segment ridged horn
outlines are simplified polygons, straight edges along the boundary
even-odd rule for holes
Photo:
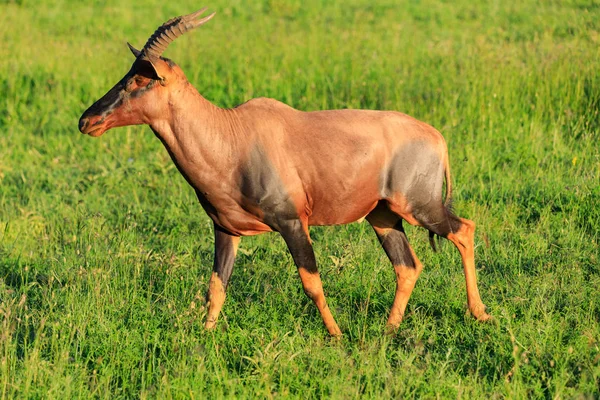
[[[149,58],[159,58],[173,40],[185,33],[209,21],[215,14],[214,12],[206,17],[196,20],[196,18],[206,11],[207,7],[205,7],[195,12],[184,16],[175,17],[169,20],[159,27],[148,40],[142,50],[142,53]]]

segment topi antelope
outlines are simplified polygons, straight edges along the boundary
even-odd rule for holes
[[[112,128],[146,123],[164,145],[181,174],[194,189],[202,206],[214,223],[215,247],[214,264],[207,295],[208,308],[205,328],[214,328],[225,300],[225,295],[241,236],[277,231],[282,235],[294,260],[306,295],[315,303],[330,334],[338,337],[341,333],[326,302],[309,235],[309,225],[347,224],[365,218],[370,223],[395,270],[397,283],[395,296],[387,324],[388,330],[395,331],[401,322],[411,293],[423,267],[407,240],[402,221],[426,228],[430,234],[447,238],[457,247],[462,257],[469,310],[477,320],[490,319],[478,292],[474,259],[474,223],[450,212],[451,183],[446,143],[440,133],[431,126],[401,113],[388,111],[346,110],[302,112],[273,99],[257,98],[232,109],[221,109],[203,98],[189,82],[180,67],[162,55],[167,46],[179,36],[207,22],[215,13],[200,19],[205,9],[169,20],[155,31],[141,51],[128,44],[136,59],[128,73],[107,93],[82,114],[79,123],[80,132],[96,137]],[[446,183],[446,197],[442,199],[444,179]]]

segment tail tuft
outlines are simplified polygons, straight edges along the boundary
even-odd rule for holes
[[[429,242],[431,247],[434,252],[437,252],[438,250],[435,243],[435,233],[431,231],[429,231]]]
[[[446,213],[452,213],[452,204],[453,200],[452,195],[452,187],[449,162],[447,155],[444,162],[444,170],[446,185],[445,198],[443,206],[445,209]],[[435,238],[436,234],[429,230],[429,242],[431,247],[434,252],[438,251],[437,247],[435,243]],[[438,236],[438,242],[441,242],[440,236]]]

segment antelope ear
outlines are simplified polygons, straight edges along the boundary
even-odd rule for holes
[[[156,75],[160,80],[162,85],[166,84],[167,78],[171,71],[171,67],[167,63],[167,62],[160,58],[151,57],[146,58],[152,67]]]
[[[149,78],[161,81],[161,84],[166,84],[167,78],[170,73],[170,68],[168,64],[163,60],[159,58],[151,58],[143,56],[136,60],[134,64],[136,67],[137,73],[149,77]]]
[[[130,50],[135,57],[138,58],[141,53],[141,51],[134,48],[128,41],[127,44]]]

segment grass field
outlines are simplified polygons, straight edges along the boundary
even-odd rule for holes
[[[147,0],[136,1],[0,0],[0,398],[227,398],[231,397],[358,398],[598,398],[600,394],[600,146],[600,2],[596,0],[539,1],[423,1],[215,0],[209,4]],[[160,143],[147,127],[118,128],[95,140],[77,132],[78,116],[127,72],[133,60],[125,41],[141,47],[157,26],[167,19],[205,6],[217,11],[217,17],[200,29],[177,40],[166,52],[207,99],[228,108],[257,96],[274,97],[300,109],[362,108],[399,110],[438,127],[449,144],[457,214],[477,221],[476,258],[481,295],[497,323],[479,324],[466,315],[465,285],[458,251],[447,241],[438,254],[430,251],[425,230],[407,227],[408,237],[425,267],[407,308],[407,315],[396,337],[382,335],[395,288],[395,274],[367,223],[311,229],[327,299],[344,334],[342,341],[330,340],[315,307],[305,296],[283,239],[274,233],[243,239],[223,312],[215,332],[203,331],[204,299],[212,264],[212,225]]]

